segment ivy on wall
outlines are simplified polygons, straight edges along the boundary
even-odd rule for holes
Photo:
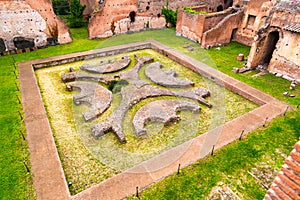
[[[162,10],[162,14],[165,16],[166,22],[172,24],[172,26],[176,27],[174,26],[176,26],[177,18],[178,10],[174,11],[172,9],[168,9],[168,7],[163,7]]]

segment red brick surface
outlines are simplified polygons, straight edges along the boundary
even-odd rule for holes
[[[290,154],[290,155],[285,161],[286,164],[284,165],[272,184],[270,189],[264,199],[269,199],[271,196],[271,199],[277,199],[277,198],[270,195],[273,190],[275,194],[281,198],[279,199],[300,199],[300,165],[298,161],[299,161],[299,152],[296,150],[299,149],[299,142],[297,142],[295,146],[295,148]]]

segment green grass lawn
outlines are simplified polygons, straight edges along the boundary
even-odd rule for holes
[[[267,128],[261,128],[250,133],[241,141],[236,141],[225,147],[219,150],[212,156],[208,156],[183,169],[179,175],[174,174],[144,190],[139,196],[143,199],[205,199],[209,194],[213,187],[217,186],[220,182],[227,185],[242,199],[263,199],[266,189],[262,186],[261,182],[252,177],[249,173],[253,172],[254,168],[261,168],[267,166],[278,171],[283,164],[284,158],[281,154],[283,153],[288,155],[300,135],[300,125],[299,121],[300,117],[300,112],[289,112],[286,116],[275,119]],[[137,199],[133,195],[130,199]]]
[[[294,143],[298,140],[300,127],[300,117],[299,110],[295,108],[300,102],[300,93],[299,86],[293,93],[297,96],[293,98],[284,97],[282,93],[289,90],[289,82],[269,74],[253,77],[258,72],[250,72],[243,74],[235,74],[231,71],[233,67],[243,67],[243,62],[236,61],[235,57],[240,53],[249,54],[249,48],[236,43],[232,43],[225,47],[221,47],[220,51],[215,49],[207,50],[200,49],[199,45],[181,37],[176,37],[174,30],[167,29],[123,35],[101,40],[87,40],[87,32],[83,29],[72,29],[73,43],[55,46],[28,53],[0,57],[1,92],[0,109],[0,145],[0,199],[35,199],[31,178],[31,174],[27,172],[26,166],[30,167],[28,147],[22,137],[21,130],[25,133],[22,120],[19,114],[22,110],[17,97],[20,96],[18,89],[18,80],[15,75],[14,61],[19,62],[35,59],[105,47],[150,39],[155,39],[160,42],[170,46],[214,67],[227,74],[292,105],[292,111],[288,112],[286,116],[277,118],[264,129],[257,130],[247,135],[243,141],[235,142],[216,152],[215,156],[205,158],[182,170],[180,175],[173,175],[145,190],[141,195],[144,199],[165,199],[204,198],[217,183],[221,181],[231,187],[242,199],[261,199],[266,191],[259,182],[250,176],[248,172],[264,163],[279,171],[284,159],[279,152],[287,154],[291,151]],[[194,46],[195,50],[191,52],[187,50],[186,45]]]

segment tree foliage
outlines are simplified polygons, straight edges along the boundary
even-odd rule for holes
[[[176,26],[177,18],[178,10],[174,11],[171,9],[170,9],[163,7],[162,10],[162,14],[165,16],[166,22],[171,24],[175,27]]]
[[[85,21],[83,17],[83,12],[86,6],[87,5],[81,5],[79,0],[71,0],[70,7],[70,11],[68,16],[67,17],[68,22],[70,27],[73,28],[82,27],[85,23]]]
[[[70,11],[70,9],[69,0],[52,0],[52,3],[53,9],[56,15],[68,15]]]

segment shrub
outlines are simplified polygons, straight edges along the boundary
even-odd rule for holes
[[[53,9],[56,15],[68,15],[68,14],[70,11],[69,0],[52,0],[52,3]]]
[[[175,27],[176,26],[177,18],[178,10],[174,11],[170,9],[163,7],[162,9],[162,13],[165,17],[166,18],[166,22],[171,24]]]
[[[82,27],[85,23],[85,21],[83,17],[83,12],[86,6],[85,5],[81,5],[79,0],[71,0],[70,9],[69,15],[67,17],[68,23],[71,28],[75,28]]]

